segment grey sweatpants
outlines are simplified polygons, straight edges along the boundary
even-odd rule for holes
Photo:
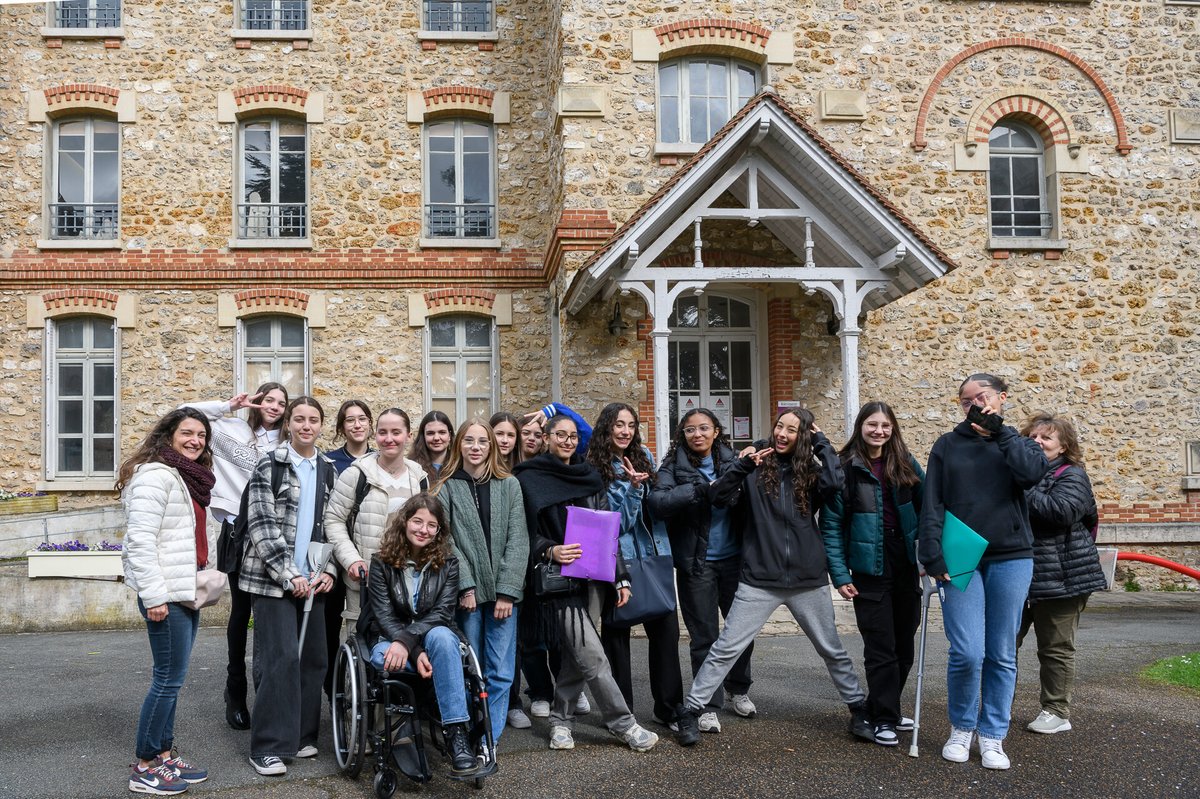
[[[742,583],[738,588],[723,629],[711,648],[693,683],[684,703],[690,709],[702,713],[741,654],[753,641],[774,611],[782,605],[786,606],[825,663],[835,686],[843,701],[852,705],[865,700],[854,667],[837,634],[831,597],[827,586],[807,590],[765,589]]]
[[[614,733],[623,733],[637,724],[615,680],[595,626],[600,610],[602,596],[600,584],[588,583],[588,610],[586,614],[567,610],[562,612],[559,619],[562,639],[561,666],[556,682],[550,717],[551,726],[574,727],[574,706],[586,683],[602,715],[605,726]]]

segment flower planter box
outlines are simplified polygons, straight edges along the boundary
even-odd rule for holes
[[[29,577],[118,577],[123,575],[121,551],[45,552],[40,551],[27,552]]]
[[[57,511],[58,505],[58,497],[53,495],[45,496],[19,497],[12,499],[0,501],[0,516],[36,513],[51,513]]]

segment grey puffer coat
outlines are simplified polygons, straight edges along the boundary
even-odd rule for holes
[[[1097,521],[1097,509],[1090,482],[1083,468],[1072,464],[1064,467],[1064,460],[1058,458],[1050,463],[1049,468],[1039,483],[1026,491],[1030,522],[1034,537],[1034,572],[1029,594],[1030,601],[1078,596],[1105,589],[1106,583],[1090,531]]]

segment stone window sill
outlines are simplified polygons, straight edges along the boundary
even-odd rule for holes
[[[115,475],[107,478],[63,478],[35,483],[35,490],[46,492],[112,492],[115,479]]]
[[[229,249],[313,249],[313,244],[311,238],[304,238],[286,239],[280,238],[278,239],[229,239],[228,244]]]
[[[989,238],[987,249],[992,250],[1017,251],[1063,251],[1069,248],[1066,240],[1058,239],[1023,237],[993,237]]]
[[[1181,486],[1184,491],[1200,491],[1200,475],[1183,476]]]
[[[666,155],[677,155],[690,156],[695,154],[702,148],[703,144],[683,143],[672,143],[656,142],[654,147],[653,154],[657,156]]]
[[[92,239],[86,240],[62,239],[39,239],[36,244],[39,249],[46,250],[119,250],[124,248],[123,240],[96,240]]]
[[[461,42],[473,43],[478,42],[495,42],[499,40],[498,32],[494,31],[443,31],[421,30],[417,34],[418,39],[422,41]]]
[[[431,238],[421,237],[418,242],[419,247],[433,249],[442,248],[465,249],[497,249],[501,247],[501,240],[497,238]]]
[[[39,34],[46,39],[90,40],[89,39],[121,40],[125,38],[123,27],[101,28],[70,28],[42,27]]]
[[[309,41],[313,39],[312,29],[290,30],[259,30],[235,29],[230,32],[230,37],[237,40],[282,41]]]

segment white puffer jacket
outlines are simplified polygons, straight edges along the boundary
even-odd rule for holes
[[[360,584],[350,579],[345,570],[358,561],[370,562],[371,555],[379,550],[388,515],[389,496],[383,482],[383,473],[378,464],[378,452],[373,452],[360,457],[340,475],[325,510],[325,530],[327,541],[334,545],[336,559],[342,569],[345,585],[357,593]],[[412,460],[405,459],[410,496],[428,488],[427,476],[422,467]],[[361,504],[355,523],[353,539],[345,525],[354,504],[355,493],[360,474],[366,474],[369,489]]]
[[[274,450],[278,444],[278,430],[268,431],[262,428],[252,432],[247,422],[235,415],[228,402],[189,402],[182,406],[197,409],[208,418],[212,432],[210,444],[213,454],[213,470],[217,479],[212,494],[210,513],[216,512],[218,520],[222,514],[235,518],[240,510],[241,496],[258,461],[262,456]]]
[[[182,478],[176,470],[162,463],[152,462],[139,465],[124,491],[123,498],[126,508],[127,524],[122,556],[126,584],[137,593],[147,609],[171,602],[189,601],[195,598],[197,559],[195,536],[196,521],[190,496]]]

